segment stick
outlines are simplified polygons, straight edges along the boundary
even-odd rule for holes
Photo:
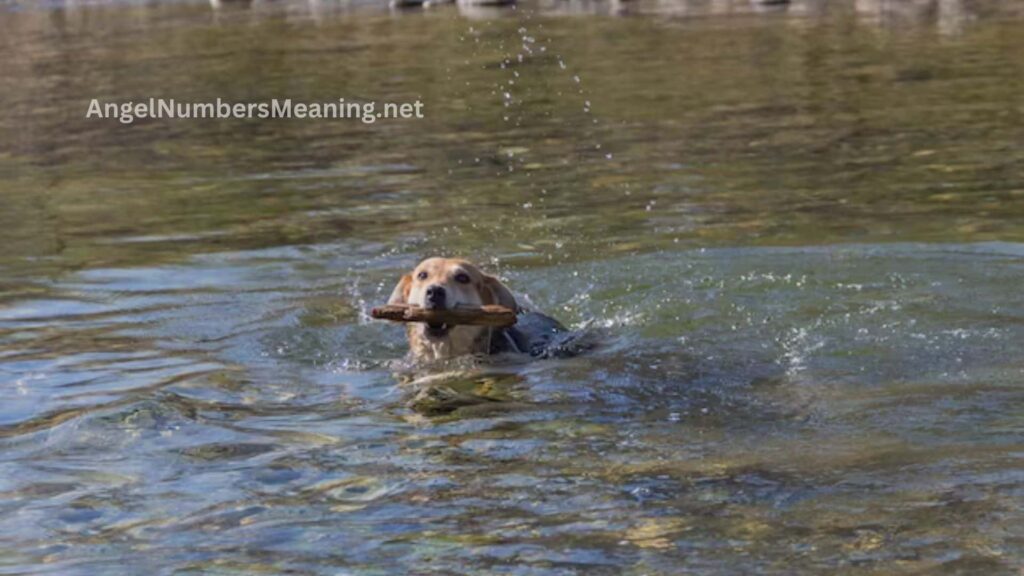
[[[436,309],[430,310],[415,306],[403,305],[387,305],[373,308],[370,315],[374,318],[402,322],[422,322],[436,324],[461,325],[473,325],[497,327],[506,327],[516,324],[516,313],[507,307],[496,305],[486,305],[479,307],[458,307],[451,309]]]

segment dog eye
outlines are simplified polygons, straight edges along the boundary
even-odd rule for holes
[[[470,279],[469,275],[463,272],[464,273],[459,273],[455,276],[455,280],[460,283],[466,284],[470,283],[471,279]]]
[[[417,279],[422,280],[423,280],[427,279],[428,275],[427,271],[422,271],[417,274]]]

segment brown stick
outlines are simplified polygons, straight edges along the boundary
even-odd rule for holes
[[[506,307],[497,305],[486,305],[479,307],[459,307],[443,310],[438,309],[430,310],[415,306],[392,304],[373,308],[370,315],[374,318],[402,322],[422,322],[438,324],[461,325],[473,325],[497,327],[506,327],[516,324],[516,315],[514,311]]]

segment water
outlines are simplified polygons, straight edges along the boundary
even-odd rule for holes
[[[0,573],[620,574],[844,572],[1018,574],[1024,557],[1024,354],[1024,83],[1024,18],[1011,2],[795,2],[781,8],[736,2],[640,2],[522,4],[515,11],[437,7],[396,13],[375,5],[308,2],[239,4],[98,2],[0,3],[0,202]],[[500,275],[538,307],[600,338],[599,348],[579,358],[404,368],[401,330],[365,317],[416,260],[434,254],[464,255]],[[424,101],[426,119],[402,121],[140,121],[131,125],[84,118],[89,101],[152,98]]]

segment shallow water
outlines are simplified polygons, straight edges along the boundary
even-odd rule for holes
[[[400,13],[361,3],[268,3],[0,2],[0,392],[0,573],[618,574],[835,572],[1018,574],[1024,557],[1024,299],[1024,15],[1013,2],[795,2],[778,8],[738,2],[524,3],[515,10],[440,7]],[[365,317],[418,258],[439,253],[464,255],[495,271],[530,302],[598,340],[598,348],[578,358],[406,367],[401,330]],[[89,100],[150,98],[425,101],[426,119],[402,121],[138,121],[84,119]]]

